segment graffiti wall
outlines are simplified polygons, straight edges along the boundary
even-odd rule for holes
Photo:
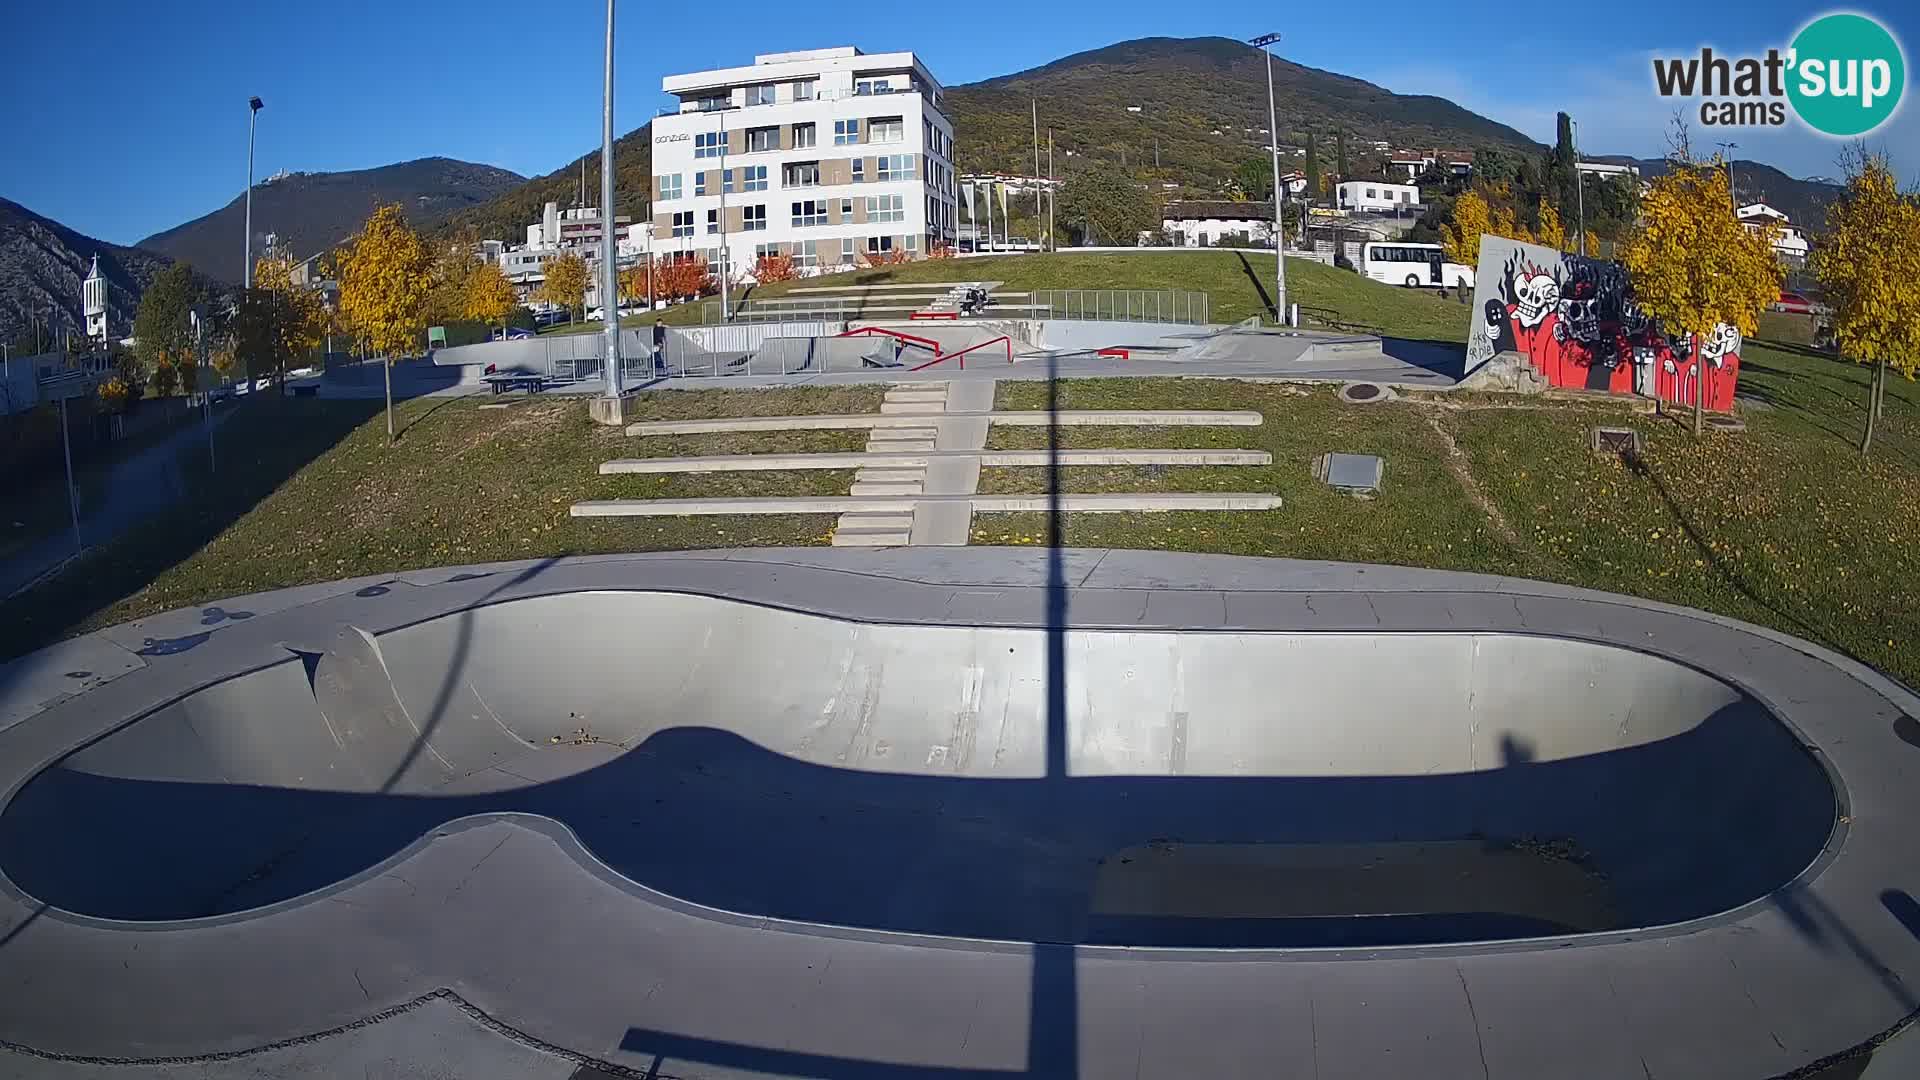
[[[1615,263],[1563,253],[1546,247],[1483,234],[1481,239],[1467,361],[1469,373],[1501,351],[1524,354],[1552,386],[1639,394],[1690,407],[1699,391],[1706,409],[1724,411],[1732,409],[1742,343],[1737,329],[1721,323],[1697,348],[1688,336],[1672,341],[1635,305],[1624,268]]]

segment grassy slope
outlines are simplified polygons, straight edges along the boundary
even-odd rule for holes
[[[783,297],[796,288],[982,280],[1003,282],[998,291],[1010,293],[1042,289],[1179,289],[1208,293],[1213,322],[1232,323],[1256,315],[1269,316],[1276,268],[1272,257],[1223,251],[1165,249],[1138,253],[1024,255],[920,261],[897,266],[860,270],[755,288],[746,295],[749,300]],[[1290,258],[1287,265],[1289,301],[1298,303],[1310,325],[1430,340],[1465,342],[1469,307],[1431,293],[1384,285],[1310,260]],[[702,322],[705,302],[693,302],[670,308],[662,318],[675,326]],[[560,329],[569,332],[593,332],[599,324],[589,323]],[[651,321],[642,316],[623,319],[623,325],[639,325]]]

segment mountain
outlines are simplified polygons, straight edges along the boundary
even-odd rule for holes
[[[1765,202],[1786,214],[1792,222],[1806,229],[1818,230],[1823,227],[1826,208],[1844,189],[1844,184],[1825,178],[1798,179],[1764,163],[1742,159],[1733,161],[1734,189],[1739,203]],[[1650,178],[1663,174],[1669,165],[1664,159],[1638,161],[1643,177]]]
[[[295,173],[265,181],[254,188],[252,218],[256,258],[264,246],[264,237],[271,232],[300,259],[356,233],[375,207],[398,202],[415,228],[430,228],[451,214],[486,201],[521,184],[525,178],[506,170],[442,157],[430,157],[369,169],[339,172]],[[140,241],[138,246],[186,262],[215,279],[237,283],[242,277],[245,193],[218,210]]]
[[[5,199],[0,199],[0,341],[12,343],[31,335],[36,321],[53,332],[84,333],[81,285],[96,254],[109,285],[110,330],[117,336],[130,332],[132,317],[144,288],[171,260],[152,252],[110,244],[78,232]]]
[[[600,206],[600,153],[598,148],[552,172],[509,188],[488,200],[446,215],[432,231],[438,235],[499,239],[517,243],[524,239],[526,227],[540,220],[545,203],[552,200],[564,208],[579,205],[583,182],[588,206]],[[646,221],[651,181],[651,127],[649,123],[617,139],[614,145],[616,199],[616,215],[631,215],[635,221]]]
[[[1032,100],[1039,100],[1041,131],[1054,130],[1057,173],[1090,158],[1150,167],[1157,158],[1162,179],[1210,185],[1232,175],[1243,161],[1262,160],[1268,122],[1267,65],[1261,52],[1238,41],[1216,38],[1143,38],[1079,53],[1033,69],[948,89],[948,104],[955,123],[960,171],[1032,171]],[[1379,155],[1369,143],[1382,139],[1398,147],[1472,148],[1493,144],[1538,153],[1539,145],[1520,132],[1437,97],[1397,94],[1362,80],[1274,58],[1273,83],[1281,145],[1301,145],[1309,132],[1318,136],[1322,166],[1332,171],[1334,133],[1347,132],[1351,166]]]

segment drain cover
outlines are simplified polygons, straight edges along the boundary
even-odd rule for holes
[[[1357,404],[1370,403],[1388,399],[1392,396],[1385,386],[1369,383],[1352,383],[1342,387],[1339,393],[1340,398],[1344,401]]]
[[[1591,429],[1590,440],[1590,447],[1595,453],[1608,455],[1639,454],[1643,448],[1642,438],[1638,429],[1599,426]]]
[[[1747,426],[1745,422],[1734,416],[1728,415],[1710,415],[1703,418],[1703,422],[1705,427],[1725,432],[1738,432],[1746,430]]]
[[[1371,492],[1379,487],[1383,476],[1384,462],[1379,456],[1336,453],[1328,453],[1316,460],[1316,476],[1334,489],[1352,492]]]

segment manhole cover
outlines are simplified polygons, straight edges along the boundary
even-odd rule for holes
[[[1370,403],[1388,399],[1391,395],[1387,388],[1377,384],[1365,383],[1353,383],[1342,387],[1339,393],[1341,399],[1349,403]]]
[[[1642,437],[1637,429],[1600,426],[1592,429],[1590,437],[1590,447],[1595,453],[1616,455],[1627,454],[1638,454],[1642,449]]]
[[[1316,474],[1321,481],[1338,490],[1356,493],[1372,492],[1380,486],[1384,467],[1383,461],[1379,456],[1336,453],[1327,453],[1316,461]]]

